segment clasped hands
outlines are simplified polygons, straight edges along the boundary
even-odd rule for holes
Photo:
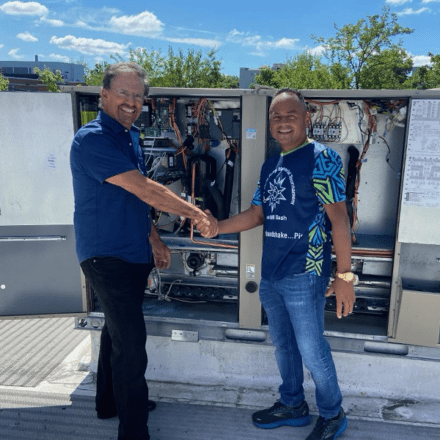
[[[219,229],[218,220],[213,216],[209,210],[205,210],[200,212],[200,216],[192,221],[194,225],[204,238],[212,238],[218,235]]]

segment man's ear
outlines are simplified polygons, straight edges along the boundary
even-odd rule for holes
[[[101,88],[101,90],[100,95],[103,102],[108,98],[108,92],[110,92],[106,89],[105,88]]]

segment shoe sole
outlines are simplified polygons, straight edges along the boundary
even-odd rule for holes
[[[337,431],[333,437],[333,440],[334,440],[338,437],[344,433],[347,427],[347,418],[345,417],[338,431]]]
[[[289,419],[281,420],[277,422],[262,424],[255,422],[253,422],[255,426],[256,426],[263,429],[271,429],[283,426],[288,426],[299,427],[309,425],[311,420],[311,416],[309,414],[308,416],[300,418],[293,419]]]

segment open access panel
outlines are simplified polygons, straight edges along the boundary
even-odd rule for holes
[[[352,316],[338,321],[334,315],[334,298],[327,299],[326,334],[334,350],[371,350],[371,342],[391,342],[438,347],[439,338],[438,305],[439,297],[438,174],[439,91],[355,91],[317,90],[304,92],[312,117],[308,136],[335,149],[342,157],[346,171],[347,207],[352,223],[352,270],[358,275],[356,311]],[[73,207],[68,159],[73,132],[96,116],[99,87],[67,87],[61,95],[5,93],[0,96],[24,117],[9,116],[11,112],[2,111],[2,183],[0,187],[2,264],[0,313],[4,317],[82,313],[76,321],[77,328],[100,329],[105,321],[92,290],[82,278],[74,253],[72,217]],[[269,134],[268,109],[275,90],[153,89],[136,124],[142,131],[142,147],[149,177],[167,186],[180,196],[210,210],[221,219],[249,208],[261,165],[267,156],[279,153],[279,147]],[[171,269],[153,273],[145,292],[144,310],[148,334],[219,340],[236,339],[270,344],[266,319],[258,299],[262,236],[262,228],[235,235],[206,240],[193,231],[186,220],[168,213],[153,210],[151,214],[164,240],[172,250]],[[21,143],[14,142],[14,124],[24,128]],[[20,175],[27,180],[26,188],[14,179]]]
[[[410,283],[412,289],[427,290],[438,299],[439,279],[436,242],[424,244],[426,258],[418,261],[427,267],[422,280],[412,270],[410,280],[406,275],[408,257],[412,262],[417,255],[401,256],[402,245],[398,237],[402,205],[401,198],[405,165],[408,124],[415,95],[430,96],[438,103],[439,92],[389,91],[317,91],[303,91],[311,113],[308,136],[335,149],[343,160],[346,175],[347,209],[350,217],[352,234],[352,269],[358,277],[355,288],[357,298],[354,314],[340,321],[335,318],[335,297],[328,297],[326,307],[326,333],[334,349],[363,350],[369,342],[410,341],[414,344],[435,346],[438,342],[438,322],[435,344],[411,337],[396,338],[396,328],[401,308],[402,285]],[[136,124],[142,129],[142,147],[149,177],[167,186],[180,196],[196,203],[203,209],[209,209],[221,220],[248,208],[258,180],[260,166],[268,156],[280,153],[280,147],[270,134],[267,114],[275,90],[153,89]],[[189,338],[237,339],[270,343],[267,321],[258,299],[262,235],[262,228],[235,235],[204,239],[192,230],[187,220],[172,214],[152,210],[152,217],[163,240],[172,250],[172,264],[168,270],[152,272],[145,294],[144,309],[148,332],[157,335],[172,335],[174,329]],[[75,92],[77,119],[83,123],[96,114],[98,90],[86,92]],[[89,288],[91,311],[88,318],[78,320],[78,327],[100,328],[104,322],[98,305]],[[439,130],[440,119],[432,122]],[[439,148],[431,146],[433,156]],[[409,353],[404,347],[402,354]]]

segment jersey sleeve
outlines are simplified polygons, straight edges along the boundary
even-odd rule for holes
[[[260,186],[260,179],[257,184],[257,186],[252,199],[251,205],[260,206],[262,206],[262,202]]]
[[[318,198],[323,205],[340,202],[346,200],[345,191],[345,181],[342,161],[339,155],[333,150],[329,148],[326,148],[317,156],[313,173],[313,184]]]

